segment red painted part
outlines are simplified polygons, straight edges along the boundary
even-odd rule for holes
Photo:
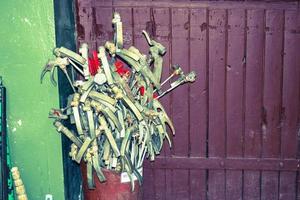
[[[153,95],[154,100],[155,98],[156,100],[158,96],[155,92]]]
[[[143,86],[142,85],[139,89],[140,95],[144,96],[145,91],[145,87]]]
[[[83,181],[84,200],[137,200],[141,199],[141,192],[140,187],[137,181],[135,181],[135,189],[132,193],[131,191],[131,187],[130,183],[121,183],[120,180],[120,174],[117,173],[109,170],[106,170],[102,169],[107,181],[103,183],[100,183],[95,173],[94,174],[95,189],[88,189],[87,185],[86,168],[86,164],[81,164],[81,169]]]
[[[121,61],[117,60],[115,63],[115,67],[118,68],[116,69],[123,68],[124,65],[123,64]]]
[[[58,111],[54,111],[53,115],[54,114],[58,116],[60,116],[60,113]]]
[[[93,57],[88,59],[89,60],[88,64],[89,62],[89,70],[92,76],[94,76],[97,72],[97,71],[100,66],[99,60],[97,56],[97,51],[93,51],[92,56],[93,54]]]
[[[116,71],[118,74],[122,76],[130,73],[128,69],[125,68],[123,63],[121,61],[117,60],[115,63]]]

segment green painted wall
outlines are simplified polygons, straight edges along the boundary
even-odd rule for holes
[[[51,121],[47,118],[48,112],[51,107],[58,107],[58,89],[50,84],[48,74],[42,86],[39,81],[40,71],[45,63],[52,55],[52,50],[55,44],[54,27],[54,17],[53,4],[52,0],[29,0],[25,1],[17,0],[4,0],[0,2],[0,39],[1,43],[0,48],[0,74],[3,78],[7,91],[8,100],[7,105],[8,128],[9,142],[12,159],[12,164],[18,166],[30,200],[38,200],[45,199],[45,194],[52,194],[54,200],[60,200],[64,199],[63,175],[60,136],[53,127]]]

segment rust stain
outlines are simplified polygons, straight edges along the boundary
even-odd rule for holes
[[[154,11],[152,10],[151,9],[150,16],[150,21],[146,22],[146,30],[150,35],[151,37],[156,38],[156,24],[154,15]]]
[[[155,22],[151,20],[151,21],[146,22],[146,32],[150,34],[151,37],[155,37],[156,35],[156,26]]]
[[[207,26],[211,29],[217,29],[217,26],[208,25],[210,26]]]
[[[291,32],[289,33],[296,34],[300,34],[300,30],[293,29],[289,31]]]
[[[77,31],[78,39],[81,39],[79,38],[83,39],[85,37],[85,33],[84,35],[85,31],[84,26],[83,25],[78,23],[77,26]]]
[[[184,29],[187,30],[191,27],[190,26],[189,22],[185,22],[187,23],[184,23]]]
[[[82,16],[81,14],[83,13],[80,12],[81,10],[84,14],[84,11],[82,10],[86,10],[84,9],[80,9],[81,7],[79,6],[81,6],[80,2],[77,2],[75,5],[76,12],[79,13],[76,16],[76,22],[77,28],[76,26],[77,30],[76,28],[77,34],[77,36],[79,40],[84,38],[84,34],[85,36],[84,31],[85,31],[84,29],[84,25],[80,23],[80,19]]]
[[[102,25],[104,24],[96,24],[95,28],[96,36],[103,36],[104,32],[102,31],[104,26]]]
[[[265,31],[270,31],[270,27],[265,27]]]
[[[207,23],[203,22],[205,23],[202,23],[200,27],[201,31],[201,32],[207,29],[208,25],[207,27]]]
[[[96,18],[96,11],[94,7],[93,6],[92,11],[91,15],[92,15],[92,31],[97,33],[96,30],[93,30],[94,29],[98,28],[97,27]],[[95,38],[95,33],[93,35],[91,32],[91,39],[95,39],[94,36]]]

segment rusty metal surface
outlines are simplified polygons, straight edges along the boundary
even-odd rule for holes
[[[215,199],[293,199],[300,198],[299,150],[300,114],[300,18],[299,1],[263,1],[257,2],[245,1],[124,1],[77,0],[77,43],[87,42],[94,49],[105,41],[113,38],[110,23],[112,13],[115,9],[121,14],[124,24],[124,38],[125,48],[135,44],[144,54],[147,46],[142,37],[141,30],[145,30],[168,48],[163,73],[163,79],[168,76],[170,63],[178,63],[190,70],[195,70],[199,76],[194,85],[184,86],[163,100],[167,112],[171,115],[176,127],[177,135],[173,138],[174,148],[170,150],[166,147],[155,163],[145,163],[144,199],[178,199],[182,200]]]

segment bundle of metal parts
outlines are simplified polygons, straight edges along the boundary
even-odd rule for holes
[[[186,75],[178,65],[171,67],[174,71],[169,78],[160,84],[162,75],[163,57],[167,50],[163,45],[151,39],[144,30],[143,33],[149,45],[149,56],[144,55],[136,48],[132,46],[127,49],[123,48],[122,22],[119,14],[115,12],[112,21],[114,29],[114,40],[99,47],[98,52],[93,52],[93,58],[89,58],[88,44],[84,44],[79,48],[80,55],[63,47],[54,49],[55,59],[48,62],[41,75],[41,81],[46,71],[51,71],[51,81],[56,84],[53,76],[54,68],[59,67],[64,73],[74,91],[69,97],[68,106],[62,109],[52,109],[49,116],[55,119],[54,126],[72,141],[70,156],[79,164],[83,158],[87,165],[88,188],[94,188],[93,171],[94,169],[100,181],[105,181],[105,177],[102,172],[102,168],[127,173],[131,181],[132,189],[134,189],[133,175],[142,183],[142,177],[138,170],[142,167],[145,156],[154,161],[156,155],[160,153],[165,138],[167,139],[171,148],[171,139],[167,132],[166,124],[175,135],[173,124],[159,101],[160,98],[180,85],[195,80],[196,75],[193,71]],[[67,67],[73,67],[81,76],[81,80],[72,81],[68,74]],[[63,125],[63,121],[69,119],[76,127],[76,131],[70,130]],[[170,88],[163,91],[161,87],[174,77],[178,78],[170,84]]]

